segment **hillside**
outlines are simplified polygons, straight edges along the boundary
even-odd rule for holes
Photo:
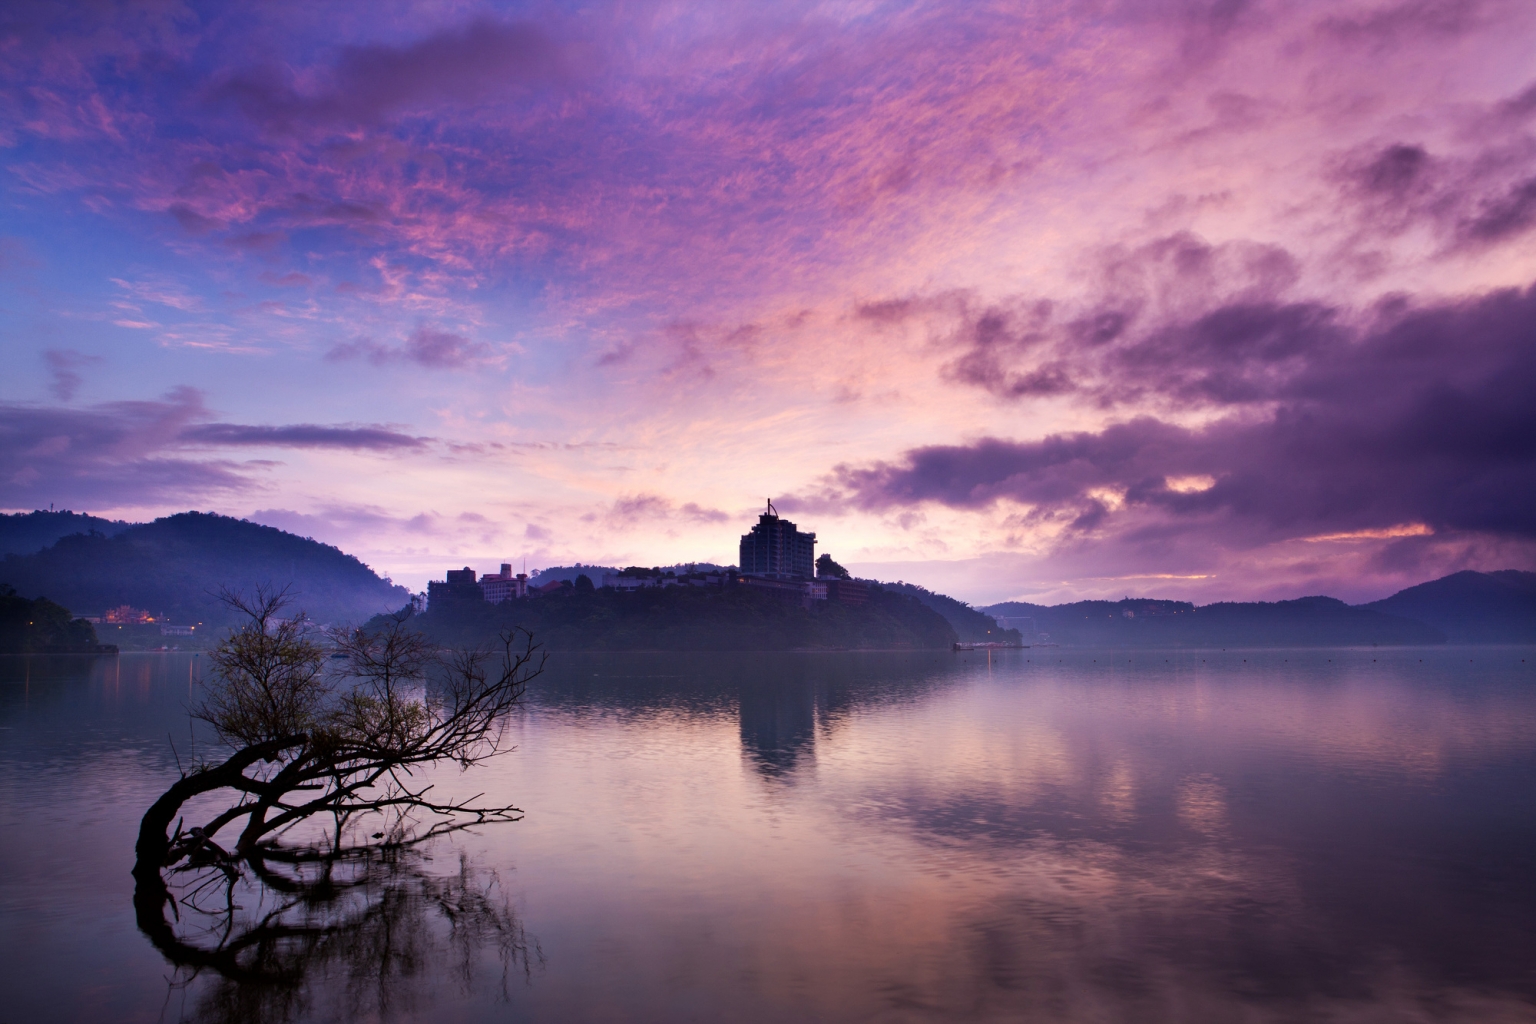
[[[1442,630],[1453,643],[1536,643],[1536,573],[1513,570],[1487,572],[1463,571],[1406,589],[1384,599],[1361,607],[1414,619]]]
[[[883,587],[912,597],[943,616],[955,631],[960,641],[969,642],[997,642],[1020,643],[1022,638],[1018,630],[1000,628],[993,617],[949,596],[933,592],[913,584],[899,583],[895,584],[885,583]]]
[[[1074,645],[1169,646],[1204,647],[1382,645],[1436,644],[1445,642],[1445,633],[1421,622],[1374,609],[1352,607],[1328,596],[1277,602],[1221,603],[1198,607],[1186,602],[1132,599],[1117,602],[1087,601],[1051,607],[1011,601],[983,609],[991,615],[1034,617],[1037,630],[1058,643]]]
[[[99,533],[68,535],[44,550],[26,555],[7,555],[0,563],[0,583],[11,585],[23,598],[44,596],[88,616],[125,604],[178,623],[220,623],[232,620],[216,594],[221,586],[250,590],[260,583],[292,587],[296,604],[320,622],[358,620],[405,605],[409,592],[377,576],[363,563],[338,549],[270,527],[209,513],[188,512],[125,528],[110,537]]]
[[[91,622],[74,617],[68,609],[46,599],[30,600],[19,596],[8,587],[0,586],[0,653],[97,653],[103,649],[98,647],[98,639]]]
[[[93,532],[111,536],[136,524],[110,520],[70,511],[39,511],[27,513],[0,514],[0,556],[11,554],[31,554],[50,546],[63,537]]]
[[[656,650],[945,649],[956,640],[956,634],[944,618],[911,596],[875,587],[863,607],[818,601],[810,610],[778,595],[744,586],[729,587],[669,587],[625,593],[602,589],[583,591],[569,589],[544,596],[494,605],[478,601],[440,605],[417,619],[423,630],[447,645],[476,645],[493,641],[499,630],[516,627],[529,630],[550,650]]]

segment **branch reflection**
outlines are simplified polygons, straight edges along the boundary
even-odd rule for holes
[[[169,996],[183,1000],[182,1020],[236,1024],[268,1024],[312,1017],[331,1019],[379,1019],[412,1014],[446,983],[467,994],[492,986],[495,998],[508,999],[511,979],[544,963],[538,943],[528,938],[494,872],[479,870],[461,853],[455,871],[434,872],[430,857],[419,851],[370,849],[351,856],[292,861],[250,858],[247,871],[210,867],[173,873],[165,890],[140,884],[134,893],[138,927],[175,968]]]

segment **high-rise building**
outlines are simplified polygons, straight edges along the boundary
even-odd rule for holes
[[[742,574],[779,578],[813,579],[814,573],[816,534],[798,531],[794,523],[780,517],[770,501],[765,513],[760,516],[758,524],[741,538],[739,567]]]

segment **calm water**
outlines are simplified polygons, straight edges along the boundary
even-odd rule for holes
[[[442,774],[440,786],[515,798],[527,818],[443,843],[359,892],[320,942],[277,964],[282,989],[170,964],[136,929],[130,904],[133,831],[144,808],[176,775],[170,739],[185,758],[191,741],[184,706],[198,691],[198,660],[186,655],[125,655],[116,661],[0,658],[0,1022],[237,1020],[632,1021],[1536,1021],[1536,649],[1196,653],[1028,650],[997,655],[557,656],[516,722],[517,751],[468,775]],[[273,897],[246,892],[241,914],[259,916]]]

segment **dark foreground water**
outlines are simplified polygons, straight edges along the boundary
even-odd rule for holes
[[[487,767],[439,782],[518,801],[527,819],[447,841],[315,906],[317,928],[267,939],[198,966],[168,960],[134,927],[129,870],[138,815],[176,775],[170,740],[187,756],[186,702],[197,694],[199,660],[189,655],[125,655],[117,660],[0,658],[0,1023],[215,1020],[646,1021],[1536,1021],[1536,649],[1259,652],[1020,651],[996,655],[557,656],[514,726],[519,749]],[[181,925],[207,948],[233,944],[284,900],[247,884],[226,917],[186,909]]]

